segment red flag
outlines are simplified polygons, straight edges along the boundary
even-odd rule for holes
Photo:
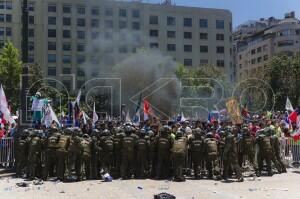
[[[298,112],[294,111],[289,115],[288,119],[289,117],[289,119],[292,123],[296,123],[297,121],[297,113]]]
[[[144,100],[144,108],[143,106],[144,114],[144,120],[145,120],[149,119],[150,111],[150,105],[148,101],[146,100]]]

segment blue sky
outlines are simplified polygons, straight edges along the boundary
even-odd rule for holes
[[[296,11],[296,15],[299,19],[300,13],[300,0],[175,0],[177,5],[190,6],[212,8],[221,8],[228,9],[232,12],[233,16],[233,23],[234,27],[248,20],[252,20],[262,18],[267,18],[273,16],[277,18],[283,18],[285,12]],[[144,2],[158,3],[162,0],[144,0]]]

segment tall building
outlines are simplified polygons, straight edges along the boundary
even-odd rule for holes
[[[268,61],[272,56],[280,53],[284,53],[291,57],[295,53],[300,52],[300,21],[294,17],[296,13],[292,12],[286,14],[284,19],[280,20],[272,18],[267,19],[269,20],[261,20],[255,23],[257,26],[252,26],[244,27],[244,32],[239,29],[233,33],[234,37],[234,64],[235,68],[236,80],[238,82],[242,81],[248,78],[259,77],[262,73]]]
[[[232,81],[232,51],[231,47],[232,15],[228,10],[176,6],[169,3],[161,4],[154,4],[142,3],[138,1],[126,2],[95,0],[29,0],[29,62],[39,64],[42,68],[44,76],[60,80],[71,90],[81,87],[86,78],[85,72],[81,65],[86,62],[101,63],[112,65],[118,62],[120,57],[125,57],[143,47],[158,48],[163,54],[172,56],[176,61],[183,64],[187,67],[198,67],[205,64],[210,64],[222,68]],[[0,46],[7,40],[11,40],[17,48],[21,49],[21,1],[9,0],[0,0]],[[108,52],[110,56],[91,56],[91,53],[97,50]],[[69,74],[75,74],[76,80],[75,88],[71,85],[72,78]],[[122,34],[130,35],[130,41],[124,42],[128,38]],[[55,85],[55,81],[50,83]]]

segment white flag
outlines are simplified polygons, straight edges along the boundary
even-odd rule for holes
[[[81,95],[81,91],[80,89],[76,98],[75,103],[76,101],[79,107]]]
[[[1,84],[0,93],[0,111],[2,112],[3,116],[4,119],[10,123],[10,124],[15,123],[15,120],[13,119],[9,110],[7,100],[2,86]]]
[[[84,124],[87,124],[87,120],[89,120],[90,119],[87,114],[83,111],[82,112],[83,116],[83,120]]]
[[[291,103],[288,97],[287,98],[285,108],[287,110],[293,112],[294,110],[294,108],[293,108]]]
[[[183,114],[183,111],[181,114],[181,122],[187,121],[186,120],[186,119]]]
[[[54,120],[56,122],[58,126],[61,126],[59,121],[57,117],[50,104],[49,103],[46,109],[45,114],[42,120],[43,120],[46,127],[49,128]]]
[[[98,120],[98,116],[95,110],[95,103],[94,101],[93,114],[93,124],[95,124]]]
[[[126,115],[125,122],[126,123],[131,123],[131,118],[130,117],[129,110],[128,110]]]

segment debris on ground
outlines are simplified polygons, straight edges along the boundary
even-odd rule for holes
[[[20,182],[15,184],[19,187],[29,187],[29,183],[24,182]]]
[[[154,199],[176,199],[176,197],[170,194],[166,193],[159,193],[161,194],[154,195]]]
[[[38,180],[34,180],[33,183],[35,185],[42,185],[44,183],[42,179],[36,179]]]
[[[141,190],[144,189],[140,186],[136,187]]]

